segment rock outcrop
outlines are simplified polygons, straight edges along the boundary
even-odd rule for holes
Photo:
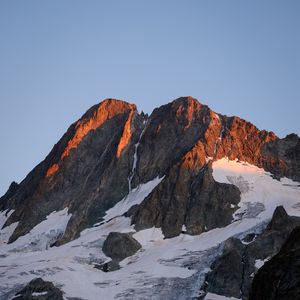
[[[29,282],[27,286],[25,287],[12,298],[15,300],[63,300],[63,293],[58,288],[54,286],[52,282],[45,281],[41,278],[36,278]]]
[[[294,229],[300,227],[300,218],[288,215],[282,206],[275,209],[272,219],[263,232],[259,235],[251,234],[241,241],[236,238],[231,238],[225,242],[223,253],[211,266],[212,271],[207,275],[205,291],[245,300],[249,299],[249,295],[253,278],[259,267],[266,262],[276,255],[284,244],[287,238]],[[261,291],[264,290],[265,279],[261,280],[261,276],[257,275],[258,279],[256,285],[261,284],[261,286],[256,289]],[[252,296],[252,300],[267,299],[289,299],[287,298],[265,298]],[[259,270],[257,274],[262,273]]]
[[[118,262],[134,254],[142,247],[139,242],[132,237],[132,234],[128,233],[111,232],[107,237],[103,245],[102,249],[105,255],[111,258],[115,261]]]
[[[252,300],[300,300],[300,228],[298,225],[291,233],[287,241],[277,255],[273,257],[270,261],[266,262],[264,266],[258,271],[253,280],[252,289],[249,299]]]
[[[137,230],[153,227],[161,227],[164,235],[168,238],[173,237],[181,233],[183,225],[185,225],[187,234],[199,234],[213,228],[227,226],[232,220],[232,215],[236,209],[236,205],[240,200],[240,191],[236,186],[214,182],[211,172],[211,167],[205,166],[201,172],[187,169],[186,167],[179,164],[170,170],[169,174],[157,188],[143,202],[135,212],[132,221]]]

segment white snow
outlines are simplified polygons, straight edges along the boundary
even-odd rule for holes
[[[261,268],[265,263],[266,262],[271,258],[269,257],[263,260],[259,259],[255,260],[255,267],[257,270]]]
[[[2,229],[2,228],[7,220],[14,211],[15,210],[9,210],[11,211],[4,210],[6,211],[0,212],[0,248],[2,244],[6,244],[14,231],[18,224],[18,222],[13,223],[6,227]],[[1,253],[1,248],[0,251]]]
[[[35,227],[30,234],[20,238],[10,245],[0,245],[1,256],[0,281],[0,299],[19,284],[25,284],[35,277],[41,277],[45,280],[51,281],[56,285],[60,285],[66,297],[76,297],[91,300],[102,299],[125,299],[124,293],[146,292],[140,298],[151,299],[154,292],[152,285],[153,280],[159,280],[163,277],[169,280],[177,278],[188,278],[197,272],[187,267],[187,262],[194,258],[199,264],[207,262],[208,256],[207,251],[218,251],[213,249],[232,236],[243,238],[248,232],[258,232],[263,229],[271,217],[276,206],[283,205],[289,214],[300,216],[300,193],[299,184],[286,178],[279,181],[272,178],[270,174],[261,169],[246,163],[224,159],[213,162],[213,175],[216,181],[234,184],[241,190],[241,201],[238,209],[234,215],[234,222],[223,228],[216,228],[197,236],[183,234],[171,239],[165,239],[160,228],[151,228],[136,232],[131,224],[131,219],[122,216],[132,205],[141,203],[163,179],[157,178],[132,190],[129,195],[111,209],[107,211],[104,224],[84,230],[78,239],[58,247],[53,247],[45,251],[48,243],[44,242],[45,233],[59,228],[62,233],[70,217],[66,210],[52,214],[44,221]],[[111,231],[124,232],[134,232],[133,237],[141,243],[142,247],[137,253],[120,262],[121,269],[113,272],[103,272],[93,267],[96,264],[101,264],[110,260],[101,250],[106,237]],[[21,244],[24,250],[25,244],[29,244],[33,241],[44,246],[28,248],[28,252],[21,252],[17,253],[9,250],[16,249]],[[205,299],[218,300],[235,299],[209,293]],[[202,268],[203,275],[209,271],[209,265]],[[199,280],[199,287],[198,292],[202,286]]]
[[[270,173],[267,172],[262,169],[244,162],[231,161],[226,158],[223,158],[213,163],[213,176],[216,181],[235,185],[241,190],[241,201],[239,204],[239,209],[234,213],[235,220],[239,220],[243,215],[243,218],[255,218],[258,222],[269,219],[271,218],[276,206],[283,205],[288,214],[293,215],[300,216],[300,209],[295,206],[298,203],[300,203],[300,190],[299,183],[286,178],[283,178],[279,181],[272,178]]]
[[[0,228],[1,230],[7,220],[14,211],[15,210],[9,210],[11,211],[6,210],[5,211],[1,211],[0,214]]]
[[[105,221],[107,221],[117,216],[121,216],[122,215],[126,212],[133,206],[142,202],[153,190],[163,179],[164,177],[159,178],[159,176],[151,181],[148,182],[144,184],[139,185],[138,187],[130,191],[128,195],[125,197],[113,207],[107,211],[105,217],[104,216]]]
[[[68,208],[66,208],[57,212],[55,211],[50,214],[47,218],[36,226],[27,234],[18,238],[14,243],[5,245],[0,249],[0,253],[4,250],[12,252],[26,252],[39,251],[46,250],[52,244],[60,237],[64,234],[67,224],[72,214],[68,214]],[[6,228],[3,230],[1,230],[1,235],[7,233]],[[10,228],[8,232],[13,233],[12,228]],[[15,225],[13,226],[16,227],[16,223],[15,223],[11,225]]]
[[[204,300],[238,300],[238,298],[230,297],[228,297],[216,294],[211,293],[207,293],[206,298],[205,296]]]
[[[44,292],[36,292],[32,293],[32,296],[42,296],[47,294],[49,292],[46,291]]]
[[[135,148],[133,164],[131,172],[131,174],[128,179],[129,191],[130,193],[132,188],[131,186],[132,180],[135,174],[136,167],[138,158],[137,153],[138,155],[138,150],[140,143],[142,137],[145,131],[147,126],[148,120],[144,120],[143,124],[144,126],[144,127],[139,137],[139,139],[137,143],[135,144]]]

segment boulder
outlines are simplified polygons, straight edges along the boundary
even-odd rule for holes
[[[16,300],[63,300],[63,294],[61,290],[54,286],[52,282],[45,281],[41,278],[36,278],[29,282],[27,286],[24,287],[21,291],[17,293],[13,299]]]
[[[107,237],[103,245],[102,249],[105,255],[112,258],[112,259],[116,261],[120,261],[134,254],[142,247],[140,243],[132,237],[132,234],[128,233],[111,232]]]

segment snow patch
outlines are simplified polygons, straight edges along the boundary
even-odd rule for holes
[[[218,182],[232,184],[236,185],[241,190],[241,202],[238,204],[240,208],[234,213],[234,220],[236,221],[245,218],[257,218],[257,223],[271,218],[276,207],[282,204],[289,215],[300,216],[300,211],[295,206],[295,204],[300,202],[300,192],[299,183],[291,180],[287,178],[283,178],[279,181],[272,178],[271,174],[263,169],[245,162],[231,161],[226,158],[213,162],[213,177]]]
[[[205,296],[204,300],[238,300],[238,298],[230,297],[228,297],[216,294],[211,293],[207,293],[206,298]]]
[[[32,293],[32,296],[42,296],[48,294],[48,292],[46,291],[44,292],[36,292]]]
[[[16,241],[11,244],[6,245],[6,248],[11,252],[26,252],[39,251],[46,250],[60,238],[62,237],[65,231],[68,222],[71,217],[71,214],[68,214],[68,208],[66,208],[57,212],[55,211],[46,217],[46,219],[37,225],[27,234],[18,238]]]
[[[7,220],[14,211],[15,210],[9,210],[11,211],[6,210],[1,212],[0,213],[0,248],[2,244],[7,244],[8,241],[11,235],[12,235],[18,224],[18,222],[13,223],[8,226],[7,226],[4,228],[2,228]]]
[[[255,260],[255,267],[257,270],[261,268],[265,263],[266,262],[270,260],[270,257],[267,258],[263,260],[259,259]]]
[[[148,120],[144,120],[143,123],[144,127],[139,137],[139,139],[137,143],[135,144],[135,148],[133,164],[131,172],[131,174],[128,179],[129,191],[130,193],[132,189],[131,183],[135,174],[136,167],[138,158],[138,150],[140,143],[142,137],[145,131],[147,126]]]
[[[148,229],[142,230],[134,234],[133,237],[145,248],[147,247],[149,243],[152,243],[158,241],[162,241],[164,238],[161,228],[157,228],[153,227]]]
[[[107,211],[105,217],[104,215],[104,220],[107,221],[118,216],[120,216],[127,212],[132,206],[140,204],[154,189],[164,178],[164,176],[160,178],[158,177],[144,184],[139,185],[138,187],[130,191],[129,194],[120,201],[113,207]]]
[[[15,210],[9,210],[11,211],[5,210],[4,211],[0,211],[0,228],[1,230],[7,220],[14,211]]]

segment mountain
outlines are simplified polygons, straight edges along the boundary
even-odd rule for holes
[[[92,107],[77,121],[71,125],[46,158],[30,172],[20,184],[13,182],[4,196],[0,198],[0,252],[2,263],[0,271],[0,299],[8,299],[18,293],[45,293],[34,296],[43,299],[60,288],[66,299],[224,299],[231,297],[238,299],[248,299],[252,289],[252,281],[260,266],[277,254],[294,228],[300,225],[300,138],[293,133],[281,140],[272,132],[262,131],[250,123],[238,117],[229,117],[216,113],[192,97],[181,97],[154,110],[150,116],[138,112],[136,105],[113,99],[108,99]],[[52,288],[42,290],[40,286]]]

